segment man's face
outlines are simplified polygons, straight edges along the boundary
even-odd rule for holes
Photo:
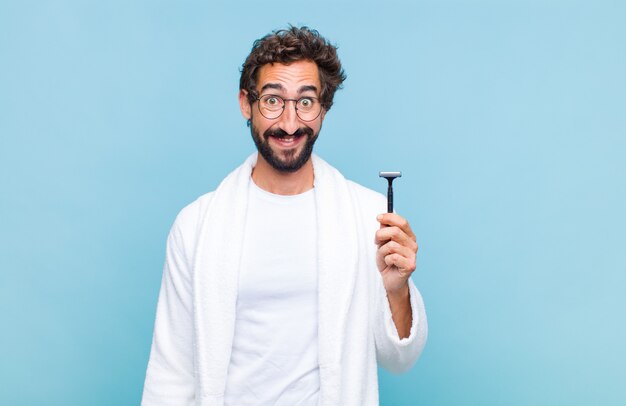
[[[258,100],[251,105],[247,102],[247,95],[246,91],[240,91],[240,104],[244,117],[251,120],[251,134],[261,157],[276,170],[280,172],[294,172],[301,168],[310,158],[314,144],[320,131],[325,112],[322,108],[320,116],[311,121],[303,121],[297,116],[293,101],[287,101],[284,111],[277,119],[266,119],[259,111]],[[259,97],[270,94],[287,99],[299,99],[303,97],[318,97],[321,87],[317,65],[311,61],[297,61],[288,65],[277,63],[264,65],[259,69],[257,83],[257,90]]]

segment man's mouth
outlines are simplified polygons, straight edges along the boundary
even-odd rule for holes
[[[272,137],[280,144],[285,146],[289,146],[294,144],[302,137],[302,133],[301,135],[279,135],[281,136],[273,135],[269,136]]]
[[[272,137],[277,140],[283,142],[288,143],[296,141],[303,136],[307,135],[312,136],[312,130],[308,128],[298,128],[293,134],[289,134],[281,129],[270,130],[266,131],[264,135],[265,135],[266,139]]]
[[[312,131],[307,128],[298,128],[294,133],[290,134],[280,129],[275,130],[266,132],[266,139],[273,138],[274,142],[279,146],[283,148],[289,148],[294,147],[299,144],[302,138],[307,135]]]

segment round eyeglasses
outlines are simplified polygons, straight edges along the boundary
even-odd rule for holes
[[[286,102],[291,101],[295,102],[295,110],[299,119],[306,122],[315,120],[320,115],[322,108],[322,106],[318,98],[308,96],[297,99],[288,99],[275,95],[267,94],[256,98],[258,105],[259,112],[267,119],[276,119],[281,116],[284,111],[286,106]]]

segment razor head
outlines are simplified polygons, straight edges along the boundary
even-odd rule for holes
[[[379,177],[383,177],[388,179],[394,179],[402,176],[401,172],[397,171],[382,171],[380,172],[379,173]]]

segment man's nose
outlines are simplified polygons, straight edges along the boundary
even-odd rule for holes
[[[292,134],[296,132],[300,126],[299,119],[297,115],[295,106],[295,102],[290,100],[286,102],[284,110],[280,118],[279,127],[288,134]]]

